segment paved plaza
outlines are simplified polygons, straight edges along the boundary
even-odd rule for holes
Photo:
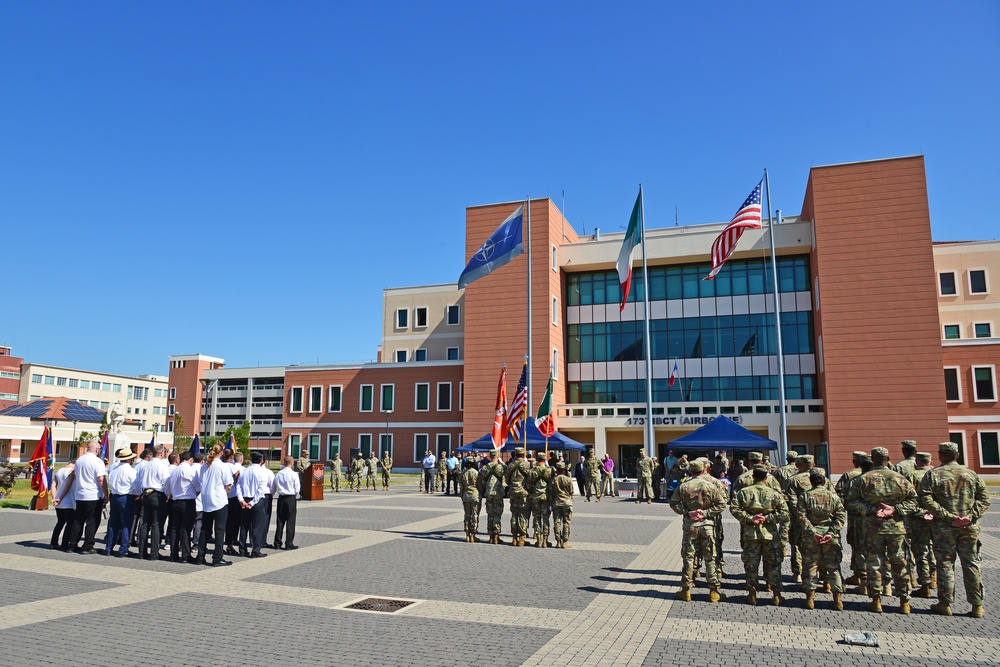
[[[895,615],[896,599],[890,599],[882,616],[863,611],[868,598],[846,594],[844,612],[830,611],[830,595],[817,595],[817,611],[802,610],[804,595],[789,585],[786,607],[745,605],[736,523],[726,514],[727,601],[710,605],[705,587],[698,588],[691,603],[673,601],[679,577],[680,520],[665,503],[636,505],[629,499],[607,498],[599,504],[576,499],[571,550],[465,544],[460,503],[455,497],[421,494],[408,490],[329,495],[323,502],[299,502],[297,551],[269,551],[266,559],[233,558],[235,565],[225,568],[68,554],[47,549],[54,512],[0,511],[0,665],[58,664],[91,665],[272,665],[456,665],[940,665],[1000,664],[1000,506],[983,518],[983,578],[987,590],[986,619],[971,620],[961,589],[952,619],[931,615],[930,600],[913,599],[913,615]],[[344,607],[368,596],[415,601],[396,613],[348,610]],[[851,647],[841,642],[844,631],[875,630],[881,647]]]

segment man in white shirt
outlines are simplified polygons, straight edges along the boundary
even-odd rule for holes
[[[191,551],[191,535],[195,518],[195,499],[200,489],[199,469],[192,465],[193,455],[189,450],[180,455],[181,462],[172,469],[167,485],[167,493],[171,503],[171,532],[170,557],[172,562],[179,562],[183,559],[193,563]]]
[[[245,557],[257,558],[267,556],[260,551],[263,545],[263,536],[266,530],[266,515],[262,482],[263,474],[261,464],[263,460],[263,454],[254,451],[251,455],[252,465],[243,470],[237,483],[237,495],[241,508],[241,524],[239,536],[240,549],[239,554]]]
[[[141,495],[141,488],[137,494],[136,508],[134,515],[130,534],[132,546],[138,546],[138,539],[143,525],[142,514],[138,499]],[[145,447],[139,455],[134,467],[137,477],[140,475],[143,469],[149,462],[152,458],[153,453],[153,449],[149,447]]]
[[[106,478],[106,468],[104,462],[97,456],[100,446],[96,440],[87,444],[87,452],[78,458],[71,480],[67,480],[69,490],[73,491],[76,506],[67,546],[72,547],[77,554],[95,554],[94,548],[97,526],[103,504],[108,496]],[[84,541],[82,547],[76,547],[82,533]],[[62,499],[58,498],[53,503],[58,507]]]
[[[267,465],[267,460],[265,456],[260,466],[260,478],[259,482],[260,490],[263,495],[263,503],[265,516],[262,534],[262,546],[269,548],[273,548],[272,544],[268,543],[267,538],[267,534],[273,512],[275,477],[274,472],[269,469]]]
[[[425,494],[434,493],[434,477],[437,460],[435,455],[428,449],[422,462],[424,489]]]
[[[225,540],[226,554],[231,555],[236,555],[235,543],[239,540],[241,507],[236,494],[236,484],[244,469],[242,464],[244,459],[243,453],[225,448],[222,459],[227,462],[233,475],[234,483],[228,494],[229,510]]]
[[[75,499],[71,490],[66,484],[72,484],[70,477],[75,469],[75,461],[71,461],[54,474],[52,495],[53,499],[63,496],[61,502],[56,506],[57,522],[52,534],[50,545],[52,549],[70,550],[68,540],[75,512]]]
[[[129,534],[135,509],[136,472],[130,462],[136,458],[130,448],[120,448],[115,455],[116,463],[108,473],[107,481],[110,500],[109,503],[110,513],[108,525],[108,534],[103,554],[124,557],[129,554]],[[114,550],[117,545],[119,550]]]
[[[201,495],[203,508],[202,527],[199,539],[199,556],[196,563],[206,564],[206,547],[209,533],[214,534],[214,549],[212,566],[231,566],[231,561],[224,560],[223,553],[228,516],[228,494],[234,484],[231,466],[220,458],[223,450],[221,445],[217,444],[212,447],[210,455],[201,475]]]
[[[164,446],[158,444],[153,447],[153,458],[146,464],[138,475],[138,483],[141,489],[140,503],[143,515],[143,523],[139,537],[139,558],[158,561],[162,534],[161,530],[166,511],[166,497],[165,488],[170,473]]]
[[[287,455],[283,461],[284,466],[275,477],[275,488],[274,492],[277,497],[277,521],[274,542],[275,549],[282,549],[282,535],[285,534],[284,549],[293,550],[298,548],[294,543],[297,507],[297,497],[301,491],[300,476],[291,469],[295,461],[293,457]]]

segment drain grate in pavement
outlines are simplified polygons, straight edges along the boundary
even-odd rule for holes
[[[413,600],[388,599],[384,598],[369,597],[346,606],[345,609],[376,612],[394,613],[410,605],[415,604]]]

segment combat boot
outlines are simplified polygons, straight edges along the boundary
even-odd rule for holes
[[[930,606],[930,610],[934,613],[939,615],[948,616],[952,616],[953,614],[950,604],[947,602],[941,601]]]
[[[833,592],[833,609],[837,611],[843,611],[843,607],[842,594],[838,592]]]
[[[861,584],[862,580],[859,574],[853,574],[853,575],[845,579],[844,582],[845,585],[850,585],[857,586]]]
[[[877,596],[872,598],[868,606],[869,611],[876,613],[882,613],[883,611],[881,603],[881,598]]]
[[[911,610],[909,602],[909,598],[901,597],[900,602],[899,613],[907,615],[911,613]]]
[[[752,606],[756,606],[757,602],[757,590],[748,590],[747,602]]]
[[[647,499],[647,504],[651,504],[651,499]]]
[[[691,601],[691,596],[689,588],[682,588],[675,593],[675,599],[682,601]]]
[[[502,544],[507,544],[500,538],[500,534],[499,533],[495,535],[495,544],[501,545]]]
[[[811,610],[815,608],[814,591],[807,591],[805,600],[804,604],[804,608]]]
[[[571,546],[569,542],[568,541],[564,541],[562,544],[562,548],[567,549],[571,548]]]
[[[775,593],[773,596],[773,605],[776,607],[781,606],[781,605],[784,601],[783,597],[779,593]]]
[[[823,583],[822,592],[826,593],[830,593],[832,590],[831,585],[828,581]]]
[[[719,602],[722,598],[718,590],[713,588],[709,592],[708,598],[708,602],[715,603]]]
[[[931,578],[930,587],[933,589],[937,589],[937,580],[936,571],[931,573]]]
[[[556,542],[556,548],[563,548],[563,544],[562,541],[557,539]]]
[[[973,605],[971,610],[969,616],[973,618],[984,618],[984,606],[980,604],[981,605]]]
[[[548,531],[543,533],[543,538],[542,543],[544,547],[551,547],[552,545],[550,541],[549,540],[549,535]]]
[[[537,548],[541,548],[542,546],[541,541],[541,537],[538,533],[535,536],[535,547]]]
[[[925,598],[931,598],[931,586],[926,584],[925,584],[912,593],[912,597]]]

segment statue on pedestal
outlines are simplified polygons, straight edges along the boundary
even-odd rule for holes
[[[123,409],[120,401],[116,400],[112,406],[108,414],[108,420],[109,428],[113,434],[121,434],[122,426],[125,420],[124,410]]]

